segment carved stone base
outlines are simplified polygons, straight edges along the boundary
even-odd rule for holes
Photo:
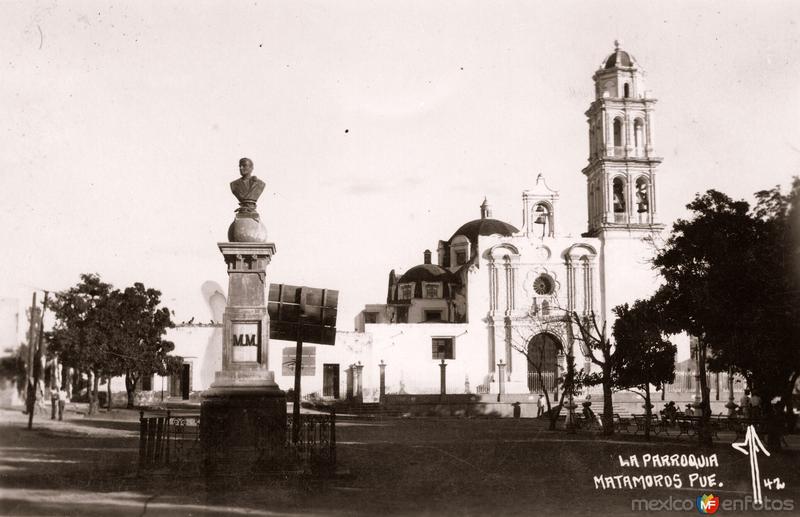
[[[201,404],[200,435],[205,470],[206,474],[218,474],[241,473],[280,469],[285,463],[286,449],[286,398],[284,392],[277,389],[266,394],[262,390],[261,394],[240,393],[218,396],[204,394],[205,400]]]

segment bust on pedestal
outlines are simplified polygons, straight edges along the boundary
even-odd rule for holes
[[[265,183],[252,175],[253,162],[243,157],[239,163],[241,178],[231,183],[231,189],[241,205],[228,231],[229,242],[217,243],[226,263],[229,277],[228,299],[223,318],[222,370],[218,371],[210,388],[204,392],[201,408],[201,439],[207,468],[214,469],[222,462],[238,467],[266,461],[277,456],[283,447],[286,424],[286,398],[275,382],[268,360],[269,322],[266,301],[266,270],[275,251],[275,245],[267,241],[267,233],[256,210],[256,201],[264,189]]]

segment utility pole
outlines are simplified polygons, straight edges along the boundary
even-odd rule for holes
[[[30,429],[32,424],[32,413],[34,409],[35,399],[34,371],[35,351],[35,330],[36,299],[37,293],[33,292],[32,301],[30,312],[30,323],[28,335],[27,385],[26,410],[29,416],[29,424],[28,428]]]
[[[33,297],[30,347],[33,352],[35,343],[35,352],[29,353],[29,357],[33,357],[32,368],[29,367],[29,382],[28,417],[28,430],[32,429],[33,417],[38,388],[42,373],[43,335],[44,318],[49,292],[45,291],[41,316],[38,322],[38,333],[35,338],[33,337],[36,293],[34,293]]]

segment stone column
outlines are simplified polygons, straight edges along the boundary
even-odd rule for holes
[[[355,396],[356,400],[359,404],[363,403],[363,397],[362,376],[363,366],[360,361],[355,366],[355,376],[356,392]]]
[[[439,365],[440,369],[440,395],[446,395],[446,367],[447,365],[444,359],[442,359]]]
[[[354,365],[350,365],[346,370],[346,398],[348,402],[352,402],[354,395]]]
[[[385,403],[385,371],[386,365],[382,359],[379,365],[380,372],[379,397],[380,403]]]
[[[733,384],[734,386],[733,377],[733,372],[730,368],[727,373],[728,395],[728,401],[725,407],[728,409],[728,416],[735,416],[736,405],[734,397]]]
[[[229,231],[230,242],[219,243],[218,247],[224,258],[229,278],[227,306],[223,314],[222,369],[216,372],[214,381],[204,393],[201,406],[200,435],[205,467],[209,472],[221,461],[251,469],[255,458],[262,462],[278,456],[285,441],[286,419],[286,398],[275,382],[273,372],[269,370],[268,344],[269,338],[269,320],[266,303],[266,269],[275,251],[275,245],[266,241],[266,233],[258,218],[237,216]]]
[[[500,401],[500,397],[505,394],[505,377],[504,373],[505,365],[502,358],[497,365],[498,369],[498,374],[499,390],[498,401]]]

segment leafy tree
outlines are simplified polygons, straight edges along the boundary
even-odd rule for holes
[[[111,294],[111,285],[102,281],[98,275],[90,274],[82,274],[79,284],[66,290],[56,293],[49,305],[56,317],[56,323],[48,336],[49,344],[48,354],[57,354],[64,365],[74,368],[78,371],[89,373],[93,379],[89,389],[89,414],[95,413],[98,408],[98,388],[100,375],[109,370],[109,328],[113,320],[113,315],[108,310],[108,300]]]
[[[49,352],[59,356],[63,364],[82,372],[88,372],[93,380],[90,389],[90,413],[96,412],[98,405],[98,385],[101,377],[107,378],[109,383],[113,376],[125,375],[128,407],[132,407],[135,385],[142,375],[160,374],[165,375],[175,370],[181,359],[167,355],[175,348],[172,343],[163,339],[166,328],[173,326],[168,308],[160,307],[160,292],[154,289],[147,289],[140,282],[121,291],[101,281],[98,275],[83,274],[78,285],[56,294],[50,305],[56,315],[56,323],[49,335],[50,345]]]
[[[800,183],[796,178],[790,193],[784,196],[778,188],[756,194],[758,201],[754,210],[743,200],[735,201],[714,189],[698,196],[687,207],[692,213],[692,219],[680,219],[674,224],[671,236],[654,261],[667,282],[656,296],[656,303],[661,304],[670,332],[685,331],[698,337],[698,367],[701,385],[703,417],[699,438],[702,444],[711,442],[708,418],[710,411],[706,381],[706,357],[711,368],[717,371],[730,369],[743,375],[754,392],[762,398],[766,410],[771,411],[769,400],[780,394],[787,402],[800,368],[797,277],[792,269],[798,248],[792,237],[796,227],[796,208]]]
[[[610,435],[614,434],[613,417],[613,380],[612,371],[614,364],[616,351],[607,333],[607,326],[605,321],[600,325],[594,312],[584,315],[580,315],[573,310],[569,315],[570,322],[578,329],[580,337],[575,338],[583,343],[584,352],[588,354],[591,362],[601,368],[601,375],[591,374],[586,376],[586,384],[591,385],[602,384],[603,394],[603,434]]]
[[[167,307],[159,307],[161,292],[155,289],[147,288],[141,283],[136,283],[122,291],[116,290],[111,293],[109,306],[115,315],[115,323],[111,331],[110,361],[114,364],[114,369],[125,375],[128,409],[133,407],[136,383],[144,376],[156,374],[165,375],[175,372],[179,368],[180,358],[168,355],[175,348],[173,343],[163,339],[166,329],[174,326]]]
[[[650,385],[654,385],[657,389],[663,389],[663,384],[673,382],[675,377],[674,367],[677,347],[669,341],[663,338],[660,315],[657,306],[649,300],[637,300],[632,307],[626,304],[615,307],[613,311],[617,317],[613,325],[612,332],[616,346],[613,358],[612,376],[614,389],[629,390],[641,396],[645,402],[645,437],[649,440],[652,409]]]

